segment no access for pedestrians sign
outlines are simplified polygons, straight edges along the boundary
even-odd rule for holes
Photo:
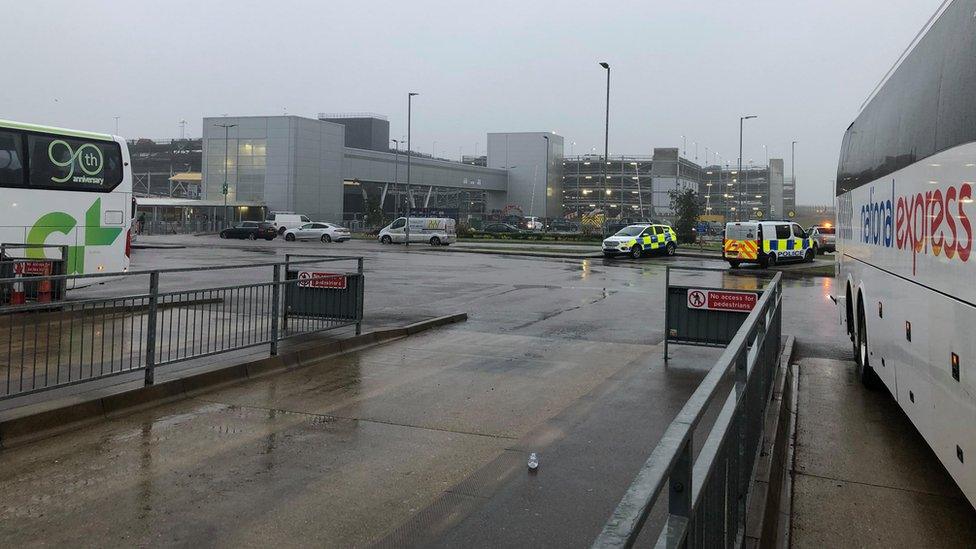
[[[697,309],[740,312],[750,313],[758,302],[758,297],[755,293],[700,289],[687,289],[687,305],[689,309]]]
[[[300,271],[298,274],[298,287],[303,288],[330,289],[346,290],[347,286],[347,277],[343,274],[320,272]]]

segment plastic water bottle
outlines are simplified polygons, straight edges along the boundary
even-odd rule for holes
[[[529,456],[527,465],[529,470],[534,471],[538,468],[539,462],[537,454],[533,452]]]

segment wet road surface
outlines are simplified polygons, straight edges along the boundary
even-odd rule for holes
[[[334,359],[328,364],[261,379],[105,422],[75,432],[0,452],[0,536],[9,546],[80,545],[354,546],[392,544],[588,546],[666,426],[714,361],[718,351],[681,347],[668,367],[662,363],[664,265],[705,265],[711,262],[652,258],[640,261],[559,261],[397,249],[352,242],[339,253],[367,255],[366,319],[378,325],[462,311],[469,312],[469,322]],[[827,279],[786,281],[785,333],[797,334],[810,350],[839,345],[816,327],[837,322]],[[237,244],[203,239],[182,250],[138,250],[133,268],[271,260],[284,243]],[[227,273],[205,272],[173,284],[227,282]],[[724,274],[686,274],[678,277],[712,286],[722,283]],[[524,463],[529,451],[540,452],[540,471],[529,476]],[[91,294],[125,290],[130,279],[85,290]],[[736,277],[724,281],[748,288],[753,279]]]

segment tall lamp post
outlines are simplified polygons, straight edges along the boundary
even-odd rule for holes
[[[399,147],[402,140],[392,139],[391,140],[395,145],[395,167],[394,190],[394,194],[397,195],[398,191],[398,175],[399,161],[398,157],[399,153]],[[398,195],[394,202],[394,219],[398,217],[399,205],[399,197]]]
[[[227,228],[228,214],[227,204],[228,188],[228,166],[229,158],[228,160],[229,146],[229,129],[236,126],[236,124],[221,124],[217,123],[215,127],[221,127],[225,129],[225,151],[224,174],[224,180],[222,190],[224,205],[224,224]]]
[[[547,202],[548,198],[549,170],[550,156],[550,139],[548,135],[542,135],[546,142],[546,156],[545,177],[544,186],[543,209],[543,220],[548,216]],[[543,221],[543,232],[545,232],[545,221]]]
[[[604,222],[601,233],[605,236],[606,232],[607,208],[607,203],[606,199],[607,193],[608,166],[609,162],[608,149],[609,121],[610,82],[610,65],[606,62],[600,62],[599,65],[605,69],[607,74],[606,97],[605,134],[605,151],[603,162],[603,170],[604,174],[602,187],[603,189],[602,195],[602,200],[604,216]]]
[[[743,139],[743,129],[744,121],[757,118],[757,115],[748,115],[740,117],[740,129],[739,152],[738,164],[737,183],[736,187],[738,198],[737,203],[736,220],[741,221],[742,195],[742,161]]]
[[[412,97],[420,94],[414,92],[408,92],[408,123],[407,146],[407,181],[406,185],[407,197],[407,207],[405,231],[405,245],[409,247],[410,237],[410,222],[411,196],[411,128],[412,106]]]
[[[796,186],[795,173],[795,146],[797,143],[796,139],[791,144],[791,173],[792,185],[795,193]]]

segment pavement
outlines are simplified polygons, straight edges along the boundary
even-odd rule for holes
[[[792,546],[798,548],[843,547],[973,547],[976,542],[976,512],[948,475],[924,440],[887,391],[865,389],[856,378],[854,362],[834,359],[806,358],[799,361],[799,382],[793,494]]]
[[[213,237],[145,237],[145,241],[169,246],[133,251],[133,270],[240,263],[243,269],[161,276],[160,288],[205,287],[264,279],[270,269],[254,263],[282,260],[285,252],[366,257],[366,323],[384,327],[457,312],[468,312],[468,322],[338,357],[323,364],[247,382],[98,423],[75,432],[0,451],[0,538],[8,546],[71,545],[361,546],[365,545],[588,546],[670,421],[717,357],[718,350],[673,346],[674,360],[662,364],[664,267],[724,267],[723,262],[700,258],[566,259],[447,253],[421,246],[385,246],[363,240],[341,244],[223,241]],[[833,278],[784,280],[784,333],[796,334],[802,359],[850,360],[849,345],[839,332],[837,308],[830,299]],[[729,273],[672,271],[673,281],[705,286],[756,287],[762,278]],[[77,291],[80,297],[145,291],[145,277],[129,277]],[[540,453],[539,473],[529,475],[524,462],[531,451]],[[929,520],[923,509],[915,519]]]

